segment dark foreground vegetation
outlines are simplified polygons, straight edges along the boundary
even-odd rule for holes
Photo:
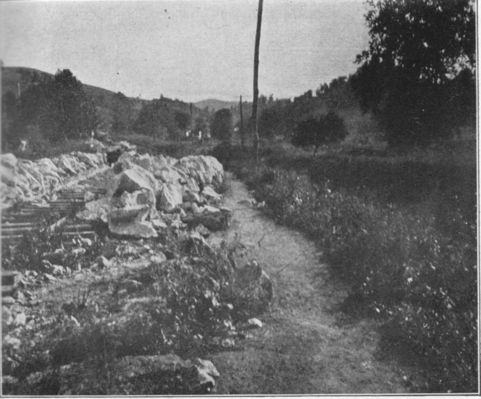
[[[437,392],[471,392],[477,389],[476,196],[476,170],[473,162],[468,163],[441,155],[437,157],[398,155],[386,151],[368,155],[348,151],[326,152],[314,159],[307,154],[295,156],[278,146],[264,149],[263,162],[255,168],[253,159],[239,148],[220,147],[214,152],[232,169],[254,189],[257,200],[266,202],[268,212],[281,223],[298,228],[317,241],[325,259],[335,275],[348,283],[350,290],[343,309],[352,315],[366,314],[383,320],[384,352],[393,350],[411,362],[416,362],[424,371],[425,384],[411,388],[416,391]]]
[[[212,388],[207,375],[199,380],[196,369],[205,369],[209,363],[201,360],[185,361],[180,359],[194,359],[235,345],[242,335],[242,327],[251,315],[264,311],[264,304],[253,300],[253,288],[244,284],[249,273],[256,272],[257,264],[236,270],[235,259],[239,259],[239,248],[235,245],[211,248],[198,233],[168,229],[156,240],[121,240],[109,238],[105,229],[98,228],[99,238],[95,242],[69,250],[63,249],[61,231],[49,231],[48,220],[39,232],[25,235],[21,243],[4,256],[5,267],[23,272],[22,289],[17,295],[18,302],[31,307],[23,327],[4,337],[2,362],[4,394],[205,394]]]

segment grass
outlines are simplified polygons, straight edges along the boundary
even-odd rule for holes
[[[412,389],[427,392],[472,392],[477,390],[477,369],[476,206],[476,173],[474,165],[454,158],[416,157],[411,154],[396,155],[388,152],[355,155],[338,148],[313,159],[302,153],[291,157],[288,151],[268,149],[263,153],[264,164],[257,168],[252,167],[252,159],[236,157],[238,151],[231,149],[227,157],[231,165],[251,187],[259,201],[265,201],[269,210],[279,222],[303,230],[317,242],[333,272],[349,284],[350,293],[344,308],[357,313],[363,310],[384,322],[383,332],[384,342],[409,349],[423,369],[426,383]]]

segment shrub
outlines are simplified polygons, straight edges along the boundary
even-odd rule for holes
[[[257,200],[264,200],[270,210],[280,222],[302,229],[318,241],[332,270],[351,286],[348,302],[355,303],[357,312],[361,306],[385,322],[385,335],[391,342],[403,343],[417,354],[426,367],[425,377],[429,386],[416,388],[428,391],[475,391],[477,382],[476,315],[476,232],[474,219],[467,217],[456,207],[444,213],[428,212],[381,203],[375,195],[361,197],[347,192],[342,188],[334,190],[328,181],[316,185],[306,176],[293,171],[259,168],[257,174],[251,170],[249,183],[255,188]]]
[[[335,143],[343,140],[347,135],[347,131],[343,120],[334,112],[329,112],[318,120],[310,118],[301,122],[297,126],[296,132],[291,142],[296,146],[314,146],[314,155],[321,145]]]
[[[58,227],[54,230],[51,228],[52,222],[58,218],[55,214],[51,214],[48,218],[44,219],[39,229],[25,233],[17,244],[10,246],[5,246],[2,258],[2,265],[5,269],[23,271],[28,270],[45,271],[44,261],[51,261],[73,269],[79,264],[84,267],[89,267],[93,261],[99,254],[101,244],[100,240],[96,240],[86,248],[84,254],[76,254],[70,251],[63,250],[62,226]]]

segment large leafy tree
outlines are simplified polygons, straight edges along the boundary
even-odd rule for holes
[[[31,85],[22,94],[19,101],[18,124],[24,127],[34,127],[52,141],[79,137],[83,133],[88,133],[96,127],[98,120],[96,110],[92,100],[84,91],[82,84],[69,70],[65,69],[56,73],[53,79],[49,78],[35,78]]]
[[[360,67],[351,80],[353,89],[359,97],[364,108],[373,111],[385,128],[388,141],[392,144],[422,144],[450,134],[455,126],[465,122],[466,118],[474,116],[475,92],[474,76],[475,60],[475,18],[472,0],[368,0],[369,10],[366,16],[370,37],[369,48],[357,57]]]

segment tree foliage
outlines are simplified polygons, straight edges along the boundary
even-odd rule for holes
[[[370,9],[366,16],[370,37],[369,48],[357,57],[357,61],[361,66],[352,78],[352,87],[358,96],[364,109],[373,111],[385,129],[389,144],[423,144],[449,135],[455,127],[466,122],[466,118],[474,118],[475,96],[474,69],[475,65],[475,18],[472,0],[384,0],[380,1],[368,0]]]
[[[334,79],[328,84],[326,83],[321,84],[319,88],[316,91],[316,96],[324,101],[329,109],[334,110],[339,110],[353,107],[358,105],[350,84],[349,78],[345,76],[341,76]]]
[[[167,139],[170,137],[175,138],[178,132],[178,127],[174,117],[174,115],[164,102],[162,98],[161,99],[153,100],[145,105],[141,110],[133,126],[134,131],[140,134],[148,135],[160,139]]]
[[[292,143],[296,146],[306,147],[307,146],[314,146],[314,154],[317,152],[318,148],[322,145],[335,143],[343,140],[347,135],[347,130],[343,121],[335,112],[330,112],[318,119],[310,118],[299,123],[294,136],[293,135]]]
[[[54,78],[34,76],[33,81],[21,95],[16,103],[12,103],[11,98],[8,99],[8,107],[5,111],[9,119],[8,129],[4,132],[7,136],[7,140],[13,141],[26,131],[34,130],[38,132],[51,141],[79,138],[82,133],[88,133],[96,127],[98,121],[96,110],[91,98],[84,92],[82,84],[69,69],[56,72]]]
[[[191,123],[191,119],[190,115],[187,112],[177,111],[175,113],[175,120],[179,129],[184,130],[188,129]]]
[[[191,121],[190,115],[184,110],[186,105],[177,100],[171,100],[162,96],[161,98],[150,101],[143,106],[137,118],[133,124],[133,130],[139,134],[149,135],[163,140],[170,139],[176,140],[181,138],[190,125]]]
[[[112,113],[112,128],[114,132],[122,132],[129,131],[133,124],[133,112],[132,105],[128,98],[122,92],[118,92],[113,96],[111,105]]]
[[[231,141],[233,126],[233,120],[232,113],[229,109],[225,108],[219,110],[215,112],[212,122],[211,127],[211,132],[213,137],[221,140],[225,142],[229,142]]]

